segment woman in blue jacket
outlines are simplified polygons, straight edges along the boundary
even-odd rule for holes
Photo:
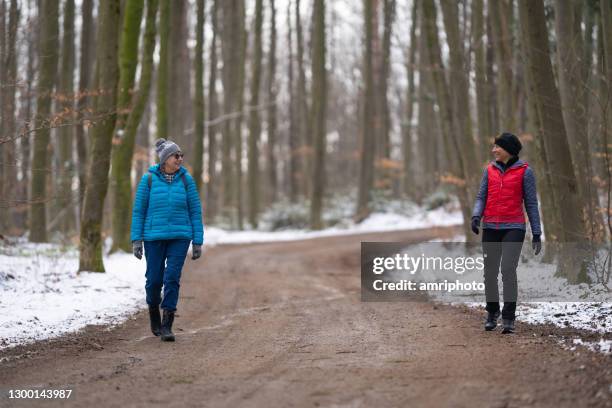
[[[201,255],[203,240],[203,229],[201,204],[196,185],[192,177],[182,165],[183,161],[183,154],[176,143],[160,139],[156,141],[156,151],[161,162],[149,168],[149,172],[143,176],[138,186],[133,207],[131,234],[134,255],[141,260],[144,251],[147,264],[146,275],[146,301],[148,305],[152,333],[156,336],[161,336],[161,341],[175,341],[172,326],[178,300],[181,272],[190,242],[192,242],[192,260],[198,259]],[[160,314],[160,304],[163,311],[163,320]],[[163,285],[163,300],[161,295]]]

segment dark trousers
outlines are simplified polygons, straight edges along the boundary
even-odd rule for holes
[[[144,244],[145,255],[147,263],[146,274],[146,301],[149,306],[159,306],[161,302],[162,309],[170,311],[176,311],[179,293],[181,272],[189,246],[191,240],[183,239],[174,239],[170,240],[145,241]],[[163,302],[161,297],[162,285],[163,287]]]
[[[503,285],[503,290],[504,306],[502,312],[502,319],[514,319],[515,315],[517,296],[517,276],[516,271],[525,235],[525,231],[520,229],[483,229],[482,241],[484,256],[484,277],[486,301],[486,311],[493,313],[500,311],[498,284],[498,277],[501,265],[501,270]]]

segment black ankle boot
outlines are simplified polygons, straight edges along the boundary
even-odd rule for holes
[[[503,328],[502,331],[503,334],[507,334],[514,333],[515,329],[515,320],[513,319],[502,319]]]
[[[488,312],[487,318],[485,324],[485,329],[486,331],[490,331],[495,329],[497,325],[497,322],[500,316],[500,312],[493,312],[495,313]]]
[[[153,306],[149,305],[149,310],[150,324],[152,333],[156,336],[160,336],[161,334],[161,318],[160,311],[158,306]]]
[[[172,326],[174,318],[174,312],[163,310],[163,317],[161,325],[161,341],[175,341],[175,337],[172,331]]]

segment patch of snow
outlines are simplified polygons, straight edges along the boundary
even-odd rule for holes
[[[132,314],[145,306],[144,297],[144,274],[146,267],[144,262],[139,261],[130,254],[118,253],[104,258],[106,273],[83,272],[78,275],[78,252],[74,249],[64,251],[54,244],[28,244],[21,247],[18,254],[0,255],[0,287],[0,349],[43,339],[50,338],[77,331],[87,325],[120,323]]]
[[[346,226],[329,228],[318,231],[314,231],[291,229],[271,232],[254,230],[238,231],[230,231],[213,227],[205,227],[205,246],[211,246],[225,244],[238,244],[279,241],[289,241],[341,235],[346,235],[362,233],[392,231],[424,228],[436,226],[446,226],[462,224],[463,220],[461,212],[455,210],[451,211],[441,208],[429,211],[421,211],[411,216],[402,215],[391,213],[373,213],[360,223],[348,222]]]

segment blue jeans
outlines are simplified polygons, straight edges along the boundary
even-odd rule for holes
[[[176,311],[179,293],[181,272],[187,253],[190,244],[190,240],[184,239],[173,239],[167,240],[144,241],[145,256],[147,265],[146,272],[146,301],[149,306],[159,306],[161,302],[161,309],[169,311]],[[163,302],[161,296],[162,286],[163,284]]]

